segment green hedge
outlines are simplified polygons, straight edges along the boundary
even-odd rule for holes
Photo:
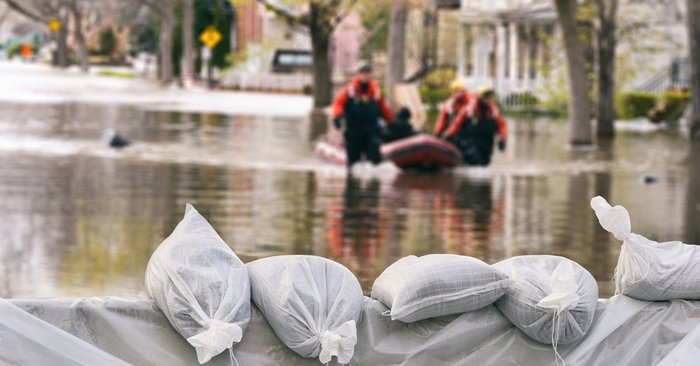
[[[419,89],[422,101],[428,105],[431,111],[436,111],[439,105],[451,96],[451,92],[449,88],[450,84],[456,77],[456,73],[454,69],[447,68],[443,68],[432,71],[426,75]]]
[[[662,93],[655,107],[648,111],[648,116],[651,121],[657,123],[664,121],[669,122],[675,122],[680,118],[690,102],[691,96],[691,92],[680,90],[678,91],[669,91]]]
[[[426,86],[420,86],[419,91],[421,98],[424,103],[428,104],[430,110],[434,111],[438,110],[438,105],[448,99],[451,95],[450,89],[432,89]]]
[[[642,117],[646,117],[649,110],[651,110],[656,104],[656,97],[653,93],[633,92],[628,93],[621,93],[616,99],[616,108],[618,117],[624,120]]]
[[[21,56],[21,54],[20,50],[24,43],[15,43],[8,48],[7,54],[7,58],[10,59],[14,57],[15,55],[20,56]],[[38,50],[37,45],[33,44],[29,44],[33,55],[36,55]]]

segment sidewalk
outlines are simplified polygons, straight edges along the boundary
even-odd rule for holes
[[[69,102],[96,103],[132,104],[141,106],[146,109],[162,109],[192,112],[211,112],[229,114],[300,117],[307,117],[312,109],[313,102],[309,96],[227,91],[212,91],[204,89],[183,90],[176,87],[161,87],[155,82],[142,79],[125,79],[81,73],[75,69],[61,70],[42,64],[28,64],[13,62],[0,62],[0,77],[3,81],[0,85],[0,102],[35,103],[65,103]]]

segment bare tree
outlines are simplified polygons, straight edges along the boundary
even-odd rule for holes
[[[408,0],[392,0],[388,37],[388,68],[386,86],[387,99],[391,104],[393,95],[393,89],[394,85],[402,81],[404,74],[404,59],[405,37],[408,4]]]
[[[160,33],[160,47],[161,69],[160,71],[161,79],[162,84],[169,84],[173,79],[172,51],[173,45],[174,10],[173,0],[161,0],[159,5],[162,22]]]
[[[329,0],[325,1],[313,0],[303,1],[308,7],[303,11],[297,13],[286,8],[281,7],[269,0],[256,0],[291,25],[305,27],[309,32],[311,37],[313,65],[313,85],[314,107],[326,107],[331,103],[332,95],[331,70],[329,55],[331,36],[334,30],[357,0]]]
[[[88,57],[89,57],[87,45],[85,37],[83,33],[83,12],[86,4],[85,4],[80,0],[69,0],[67,4],[73,17],[74,23],[74,36],[79,48],[78,55],[79,58],[81,71],[85,73],[89,72],[89,62]]]
[[[696,144],[700,143],[700,2],[696,0],[687,0],[688,37],[690,48],[691,80],[692,97],[691,106],[692,112],[690,118],[690,136],[692,141]]]
[[[187,86],[192,81],[191,79],[194,73],[194,25],[194,4],[193,0],[183,0],[183,48],[183,56],[181,70],[182,82],[183,86]]]
[[[588,83],[583,52],[583,46],[579,37],[578,28],[576,22],[576,15],[577,5],[576,0],[554,0],[555,5],[562,31],[566,57],[567,61],[570,96],[569,97],[569,113],[571,124],[570,143],[574,145],[587,145],[592,143],[592,135],[590,119],[590,103],[587,95]]]
[[[597,135],[600,137],[613,137],[615,133],[614,129],[615,109],[614,103],[615,83],[615,62],[616,40],[616,19],[618,4],[618,0],[596,0],[597,10],[599,23],[598,36],[598,114]]]
[[[173,35],[175,19],[174,8],[174,0],[122,0],[134,6],[145,7],[159,17],[161,21],[160,23],[159,50],[160,68],[159,75],[161,83],[168,84],[173,81],[173,62],[172,58],[173,42]]]

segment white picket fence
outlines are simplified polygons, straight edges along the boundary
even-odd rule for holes
[[[240,90],[266,91],[275,92],[301,92],[304,88],[312,85],[312,75],[299,73],[289,74],[255,73],[233,72],[221,77],[221,84],[222,87]]]

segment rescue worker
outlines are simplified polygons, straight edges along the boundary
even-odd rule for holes
[[[461,80],[457,79],[450,84],[450,88],[453,94],[444,104],[437,121],[434,131],[435,135],[452,143],[462,152],[464,158],[466,155],[466,139],[465,132],[463,128],[465,120],[471,119],[473,115],[476,102],[476,98],[467,91],[464,83]]]
[[[394,121],[389,127],[387,133],[382,136],[382,140],[386,143],[395,141],[410,137],[416,134],[416,132],[413,127],[411,123],[411,111],[407,107],[403,107],[399,109],[396,115],[396,119]]]
[[[498,136],[498,150],[502,152],[506,149],[507,129],[505,121],[494,100],[494,92],[492,88],[488,87],[483,87],[478,90],[477,96],[476,107],[473,112],[473,118],[465,122],[462,130],[465,145],[464,152],[465,163],[472,165],[485,166],[490,164],[491,158],[493,151],[495,136]]]
[[[358,65],[356,77],[339,91],[333,103],[332,110],[333,123],[336,129],[341,129],[342,120],[346,121],[344,136],[348,168],[360,160],[363,155],[375,165],[381,163],[380,142],[380,129],[379,118],[381,117],[390,125],[393,121],[393,114],[382,94],[379,83],[371,78],[372,66],[366,62],[362,62]]]

